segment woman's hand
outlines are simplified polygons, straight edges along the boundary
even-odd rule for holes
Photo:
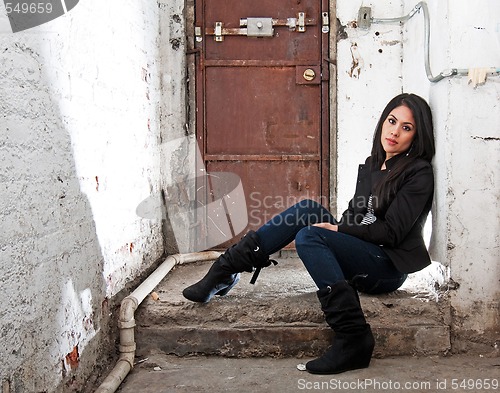
[[[313,224],[313,226],[322,228],[327,229],[333,231],[338,231],[338,225],[336,225],[328,223],[316,223],[318,224]]]

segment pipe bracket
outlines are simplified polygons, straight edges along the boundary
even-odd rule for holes
[[[133,328],[136,326],[135,319],[130,319],[132,320],[126,321],[119,320],[118,323],[118,327],[121,329]]]
[[[134,343],[130,343],[128,344],[121,344],[118,346],[121,353],[131,353],[135,352],[136,348],[136,344]]]

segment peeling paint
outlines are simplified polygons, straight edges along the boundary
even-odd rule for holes
[[[394,46],[402,43],[400,42],[402,41],[396,40],[386,41],[384,40],[380,42],[381,45],[388,46]]]
[[[354,21],[349,21],[346,26],[350,28],[354,29],[358,28],[358,24],[356,20],[352,20]]]
[[[70,370],[74,370],[78,367],[80,359],[79,358],[79,354],[78,345],[73,348],[73,351],[66,355],[65,360],[65,365],[69,366]]]
[[[361,71],[361,70],[364,66],[364,61],[359,52],[358,48],[357,43],[353,43],[350,48],[352,57],[352,65],[350,70],[348,73],[351,78],[359,78]]]

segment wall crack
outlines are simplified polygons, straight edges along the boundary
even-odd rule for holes
[[[475,136],[471,136],[472,139],[478,139],[486,141],[500,141],[500,137],[491,137]]]

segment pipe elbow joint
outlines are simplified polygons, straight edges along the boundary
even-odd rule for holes
[[[118,358],[118,363],[120,362],[124,362],[128,364],[131,371],[134,367],[134,353],[122,353],[119,359]]]

